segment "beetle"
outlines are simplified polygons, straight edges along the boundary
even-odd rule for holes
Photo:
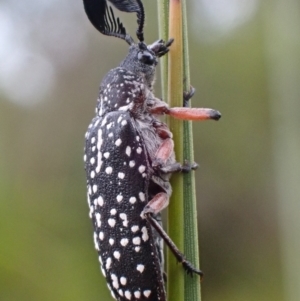
[[[87,180],[87,198],[94,229],[94,243],[98,254],[102,272],[113,297],[118,301],[133,300],[166,301],[164,278],[162,240],[166,243],[187,272],[202,276],[202,272],[189,263],[168,236],[162,227],[160,213],[168,204],[172,191],[169,180],[172,173],[180,171],[189,171],[196,168],[196,164],[181,164],[176,162],[172,134],[167,125],[159,120],[157,116],[166,114],[184,120],[200,120],[211,119],[218,120],[221,116],[219,112],[211,109],[191,108],[185,107],[171,108],[152,93],[155,79],[155,71],[159,58],[167,53],[173,42],[173,38],[166,42],[159,40],[149,45],[145,45],[143,35],[144,11],[141,1],[118,0],[110,1],[118,8],[125,11],[135,11],[138,17],[137,43],[129,36],[120,20],[116,20],[112,9],[108,7],[106,1],[85,0],[85,9],[91,22],[101,33],[123,39],[129,44],[129,53],[119,66],[109,71],[101,82],[96,107],[96,116],[91,123],[86,134],[85,153],[84,157]],[[184,97],[185,104],[194,92],[192,88]],[[99,15],[94,11],[95,7],[100,8]],[[131,10],[130,3],[137,5]]]

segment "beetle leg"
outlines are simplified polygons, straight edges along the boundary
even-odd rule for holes
[[[194,266],[191,262],[187,261],[185,257],[180,251],[168,235],[157,221],[155,220],[150,212],[145,212],[144,216],[151,225],[159,234],[170,249],[176,258],[183,266],[187,273],[192,275],[194,273],[199,275],[201,280],[203,276],[203,272],[195,267]]]
[[[169,203],[169,198],[168,194],[164,192],[159,192],[161,193],[156,194],[147,204],[144,208],[141,214],[141,217],[144,218],[147,216],[145,215],[149,213],[153,214],[157,214],[167,207]]]
[[[218,120],[222,117],[221,116],[220,112],[213,109],[205,108],[192,108],[176,107],[172,107],[174,108],[170,108],[167,113],[166,111],[165,113],[177,119],[186,120],[190,120],[197,121],[213,119],[214,120]]]
[[[174,151],[174,143],[172,139],[170,138],[166,138],[162,143],[158,149],[155,155],[155,158],[152,163],[152,167],[157,170],[165,174],[177,172],[190,172],[191,170],[195,170],[198,168],[198,164],[194,162],[195,163],[190,163],[186,161],[183,165],[177,162],[176,162],[172,164],[167,164],[168,159],[171,157]]]
[[[172,134],[165,123],[156,121],[152,123],[153,127],[154,127],[156,132],[159,137],[163,139],[172,138],[173,136]]]
[[[186,173],[191,171],[192,170],[196,170],[199,166],[196,162],[190,163],[186,160],[185,159],[185,163],[182,166],[182,170],[180,171]]]
[[[181,107],[177,107],[169,108],[167,104],[162,101],[158,99],[155,99],[155,101],[151,107],[150,106],[149,110],[151,114],[162,115],[167,114],[175,118],[183,120],[190,120],[197,121],[213,119],[214,120],[219,120],[221,116],[220,112],[213,109],[205,108],[199,108]]]
[[[162,143],[158,149],[155,155],[155,158],[152,163],[152,167],[157,170],[165,174],[169,173],[180,172],[190,172],[191,170],[195,170],[199,167],[197,163],[190,163],[186,161],[183,165],[177,162],[176,162],[172,164],[167,164],[168,159],[171,157],[174,151],[174,143],[172,139],[170,138],[166,138]]]
[[[196,89],[194,87],[190,86],[190,90],[189,91],[185,91],[183,94],[183,107],[189,107],[189,100],[194,96]]]
[[[167,161],[172,155],[174,151],[174,143],[172,139],[170,138],[166,138],[161,144],[156,152],[155,157],[155,158],[152,163],[152,167],[155,168],[166,165]]]
[[[187,173],[191,171],[191,170],[195,170],[198,168],[198,164],[194,162],[195,163],[189,163],[186,161],[184,165],[181,165],[181,164],[177,162],[173,164],[167,166],[161,167],[159,167],[159,171],[166,174],[169,173],[180,172]]]
[[[175,163],[165,166],[161,166],[161,165],[156,168],[160,171],[158,172],[160,172],[164,174],[174,173],[177,172],[181,172],[182,170],[182,165],[180,163],[176,162]]]

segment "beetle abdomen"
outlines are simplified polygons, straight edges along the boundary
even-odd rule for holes
[[[87,134],[86,141],[86,159],[85,166],[87,175],[88,195],[90,210],[90,215],[93,221],[95,246],[98,252],[102,271],[107,280],[109,288],[116,299],[121,301],[126,300],[164,300],[165,295],[159,258],[153,237],[152,229],[148,222],[140,215],[148,201],[149,171],[148,156],[139,133],[135,126],[135,121],[131,117],[129,112],[116,111],[108,113],[103,117],[94,118]]]

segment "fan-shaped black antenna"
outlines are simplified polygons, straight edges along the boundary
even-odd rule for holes
[[[126,32],[125,28],[118,18],[116,19],[113,12],[112,8],[107,6],[107,2],[104,0],[84,0],[84,7],[87,15],[90,21],[94,26],[98,30],[105,35],[117,37],[122,39],[126,41],[129,45],[133,44],[133,39]]]
[[[94,26],[103,34],[118,37],[128,42],[126,43],[132,44],[133,42],[132,38],[127,34],[125,29],[119,18],[115,19],[114,14],[111,8],[108,8],[106,0],[83,0],[86,13],[89,19]],[[138,38],[140,42],[144,42],[144,37],[143,32],[145,17],[144,8],[141,0],[109,0],[115,7],[121,11],[126,12],[137,12],[137,18],[138,28],[136,32]]]
[[[143,27],[144,29],[145,15],[144,8],[142,3],[141,0],[109,0],[115,7],[121,11],[126,12],[136,12],[137,14],[137,18],[138,28],[136,32],[138,38],[140,42],[144,42]]]

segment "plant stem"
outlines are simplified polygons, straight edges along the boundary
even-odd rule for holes
[[[182,41],[182,15],[181,0],[170,0],[169,9],[169,36],[175,39],[168,56],[168,102],[171,107],[182,106],[183,96],[183,80]],[[174,174],[171,181],[173,192],[168,209],[168,230],[170,236],[179,249],[183,251],[184,245],[184,232],[183,209],[183,178],[181,174]],[[184,300],[184,272],[181,266],[177,264],[177,262],[173,255],[169,251],[168,254],[168,291],[168,299],[174,301],[180,301]],[[177,162],[183,162],[183,125],[182,121],[170,118],[168,123],[173,134],[174,146],[176,157]]]
[[[183,175],[184,196],[184,251],[186,258],[192,262],[197,267],[199,267],[199,254],[198,239],[197,216],[197,204],[195,184],[195,177],[194,172],[191,172]],[[190,89],[190,76],[189,59],[188,36],[186,2],[187,1],[182,0],[183,20],[183,54],[184,76],[184,90],[187,91]],[[201,289],[198,277],[191,277],[185,273],[185,296],[184,300],[195,301],[201,301]],[[184,124],[184,135],[183,140],[184,158],[189,162],[194,162],[193,137],[192,122],[187,120]]]
[[[170,14],[169,37],[173,37],[175,41],[171,48],[169,55],[170,65],[166,57],[162,58],[161,65],[162,93],[164,100],[169,99],[170,106],[182,106],[183,84],[184,78],[184,90],[188,91],[190,87],[190,82],[189,65],[186,4],[184,0],[182,2],[173,0],[170,4]],[[173,193],[168,212],[169,218],[169,225],[168,223],[169,234],[180,249],[184,251],[189,260],[198,267],[199,263],[197,221],[196,204],[195,183],[194,172],[183,175],[173,175],[172,179]],[[168,262],[167,266],[168,274],[168,298],[173,301],[180,300],[201,301],[199,277],[182,276],[182,272],[174,259],[172,254],[168,254]],[[192,122],[182,122],[174,120],[169,120],[169,124],[174,136],[176,159],[181,163],[185,158],[190,162],[194,162],[193,145],[192,126]],[[169,0],[158,0],[159,32],[159,37],[166,41],[168,40],[168,18]]]
[[[165,41],[169,40],[168,39],[168,18],[169,0],[157,0],[158,14],[159,34],[159,38],[164,40]],[[168,58],[167,56],[163,56],[160,60],[161,79],[162,99],[166,101],[168,97]]]

